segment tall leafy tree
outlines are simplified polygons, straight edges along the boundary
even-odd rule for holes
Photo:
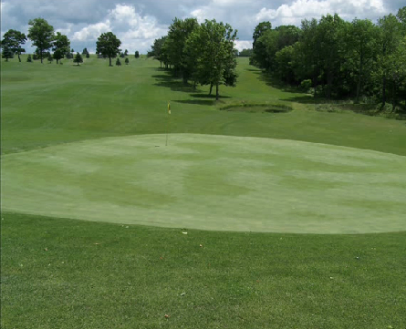
[[[373,65],[375,61],[377,50],[377,43],[378,29],[370,20],[364,19],[365,20],[355,19],[352,22],[348,31],[346,39],[347,48],[346,55],[346,61],[352,74],[356,77],[356,100],[358,101],[363,92],[364,86],[368,79],[368,77],[373,69]]]
[[[164,64],[166,69],[168,69],[169,63],[166,45],[167,36],[165,36],[158,39],[155,39],[150,51],[147,53],[147,57],[153,57],[160,62],[161,68],[163,63]]]
[[[135,58],[139,58],[140,56],[139,51],[135,51]]]
[[[193,55],[197,55],[196,74],[200,84],[210,84],[211,87],[216,86],[216,100],[219,100],[219,87],[221,84],[230,85],[234,85],[236,78],[235,70],[236,62],[235,58],[236,54],[234,47],[234,42],[237,37],[237,30],[234,31],[229,24],[218,23],[214,20],[206,20],[201,26],[190,34],[187,47],[194,50]]]
[[[188,18],[184,20],[182,20],[175,18],[172,24],[170,25],[168,35],[165,43],[168,59],[168,60],[173,66],[175,75],[181,75],[185,84],[193,73],[194,67],[189,65],[190,61],[188,60],[188,56],[186,52],[186,42],[189,36],[193,31],[197,29],[199,25],[196,19],[192,18]]]
[[[96,51],[97,53],[109,58],[109,66],[112,66],[111,59],[115,57],[119,54],[121,50],[119,48],[121,44],[121,42],[112,32],[108,32],[100,35],[96,43]]]
[[[42,64],[43,62],[43,54],[52,47],[52,43],[54,39],[54,29],[45,19],[37,18],[29,21],[29,29],[28,38],[33,41],[33,45],[37,47]]]
[[[253,53],[250,59],[250,63],[257,66],[262,67],[263,67],[264,60],[266,56],[265,44],[258,42],[260,38],[261,37],[268,31],[272,30],[272,26],[271,22],[267,21],[269,22],[260,22],[255,28],[253,35]]]
[[[3,39],[1,42],[3,47],[8,49],[11,53],[16,53],[18,56],[19,62],[21,62],[20,54],[26,50],[22,48],[22,46],[25,42],[27,39],[24,33],[11,29],[4,34]]]
[[[52,49],[54,52],[53,57],[56,61],[58,65],[59,60],[63,58],[65,54],[69,51],[70,47],[70,42],[67,36],[62,34],[58,31],[56,35],[55,35]]]
[[[401,39],[401,25],[398,20],[392,13],[378,20],[378,25],[380,29],[379,40],[380,47],[379,52],[377,64],[376,75],[380,77],[381,83],[381,95],[382,105],[385,106],[387,99],[387,85],[389,77],[391,56],[396,52],[398,45]]]

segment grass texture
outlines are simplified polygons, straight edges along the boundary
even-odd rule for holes
[[[235,231],[310,233],[357,233],[399,231],[406,230],[404,192],[406,188],[406,157],[386,153],[320,144],[276,139],[189,134],[170,134],[168,147],[165,135],[148,135],[99,139],[7,155],[3,158],[3,210],[44,215],[120,223]]]
[[[23,63],[13,59],[1,64],[2,201],[1,236],[1,328],[22,328],[329,328],[402,329],[406,327],[406,294],[404,279],[406,271],[405,196],[406,127],[404,122],[367,116],[344,111],[333,113],[321,111],[307,95],[285,92],[274,88],[259,70],[249,66],[247,59],[238,59],[239,82],[236,88],[220,87],[220,102],[207,95],[209,88],[186,85],[160,69],[157,61],[130,58],[129,66],[108,67],[108,62],[92,57],[79,67],[65,59],[63,65],[26,63],[23,55]],[[171,104],[169,145],[165,147],[168,100]],[[263,113],[263,109],[283,106],[293,110],[286,113]],[[267,105],[255,110],[245,104]]]

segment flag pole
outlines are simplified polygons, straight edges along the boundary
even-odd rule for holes
[[[168,100],[168,105],[167,120],[166,138],[166,147],[168,143],[169,124],[169,115],[171,114],[170,103]]]

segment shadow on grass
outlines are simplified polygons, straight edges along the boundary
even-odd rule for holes
[[[173,102],[185,104],[199,105],[210,106],[215,104],[217,102],[214,100],[174,100]]]
[[[254,74],[257,74],[260,80],[261,81],[265,82],[265,84],[269,86],[280,90],[286,92],[292,93],[303,94],[303,91],[301,90],[296,86],[292,86],[286,83],[281,81],[278,79],[273,77],[268,73],[261,70],[252,70]]]
[[[201,98],[214,99],[215,101],[216,96],[215,94],[209,95],[210,94],[200,93],[196,93],[194,94],[190,94],[190,96],[197,98]],[[225,96],[219,95],[220,100],[221,98],[225,99],[226,98],[230,98],[229,96]]]
[[[169,73],[171,72],[166,71],[163,69],[158,68],[157,71],[166,72],[163,74],[152,75],[153,79],[154,77],[156,81],[155,86],[170,88],[173,91],[190,92],[188,93],[193,92],[198,93],[199,91],[195,86],[190,84],[186,84],[182,81],[174,77]]]

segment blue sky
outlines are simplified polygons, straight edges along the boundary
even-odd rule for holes
[[[344,19],[350,21],[356,18],[369,18],[374,22],[379,18],[390,13],[396,13],[399,8],[405,6],[405,0],[274,0],[207,0],[203,1],[191,0],[130,0],[125,2],[106,0],[60,0],[56,1],[42,0],[1,0],[1,35],[11,28],[27,33],[29,20],[38,17],[45,18],[55,29],[68,36],[75,51],[81,51],[86,46],[90,52],[94,52],[97,38],[101,33],[111,31],[122,41],[122,49],[128,49],[131,54],[136,50],[146,53],[155,39],[167,34],[167,29],[174,18],[196,17],[200,21],[207,19],[214,19],[228,23],[237,30],[239,39],[236,45],[238,49],[251,47],[252,31],[260,21],[271,21],[273,27],[284,24],[291,24],[299,26],[302,19],[320,18],[323,14],[332,13],[337,13]],[[29,39],[25,46],[27,52],[33,52]]]

